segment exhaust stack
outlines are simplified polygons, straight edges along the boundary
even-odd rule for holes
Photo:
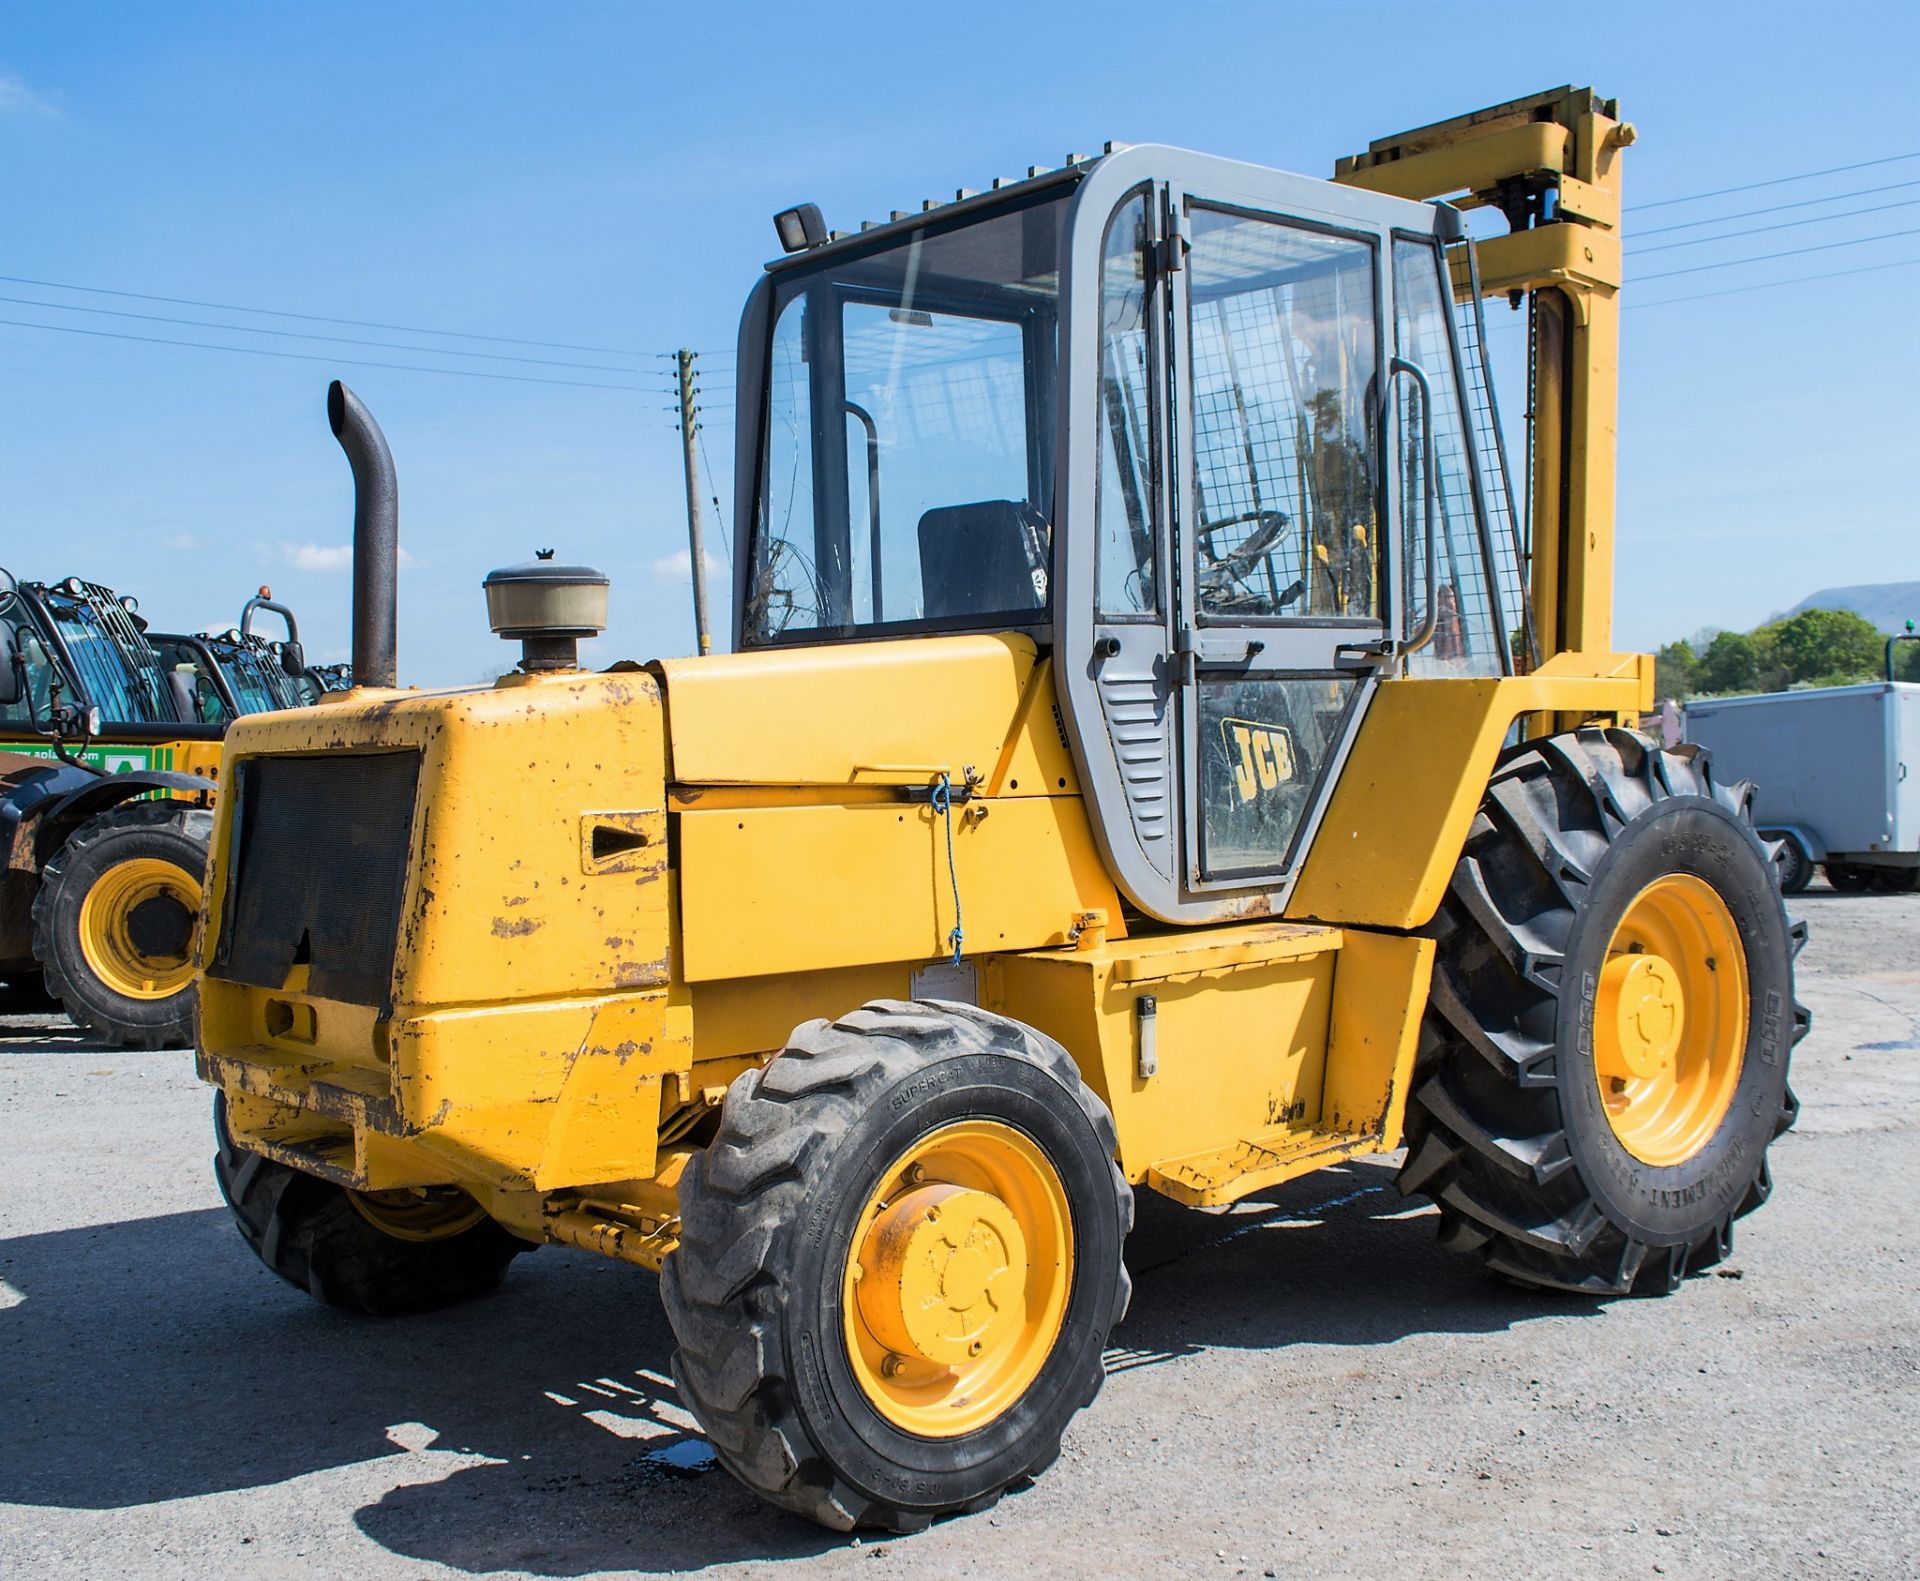
[[[353,556],[352,665],[354,685],[390,688],[397,685],[397,586],[398,530],[397,480],[390,449],[377,423],[362,402],[337,379],[328,388],[327,409],[330,429],[348,458],[355,485]]]

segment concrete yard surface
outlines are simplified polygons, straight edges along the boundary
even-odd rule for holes
[[[262,1269],[234,1230],[212,1180],[208,1091],[193,1080],[191,1055],[107,1052],[48,1015],[0,1016],[0,1571],[7,1577],[567,1577],[691,1572],[730,1576],[1904,1577],[1920,1566],[1920,1254],[1920,896],[1838,896],[1820,887],[1791,904],[1812,926],[1799,983],[1815,1027],[1795,1058],[1802,1121],[1774,1147],[1774,1200],[1740,1225],[1733,1258],[1668,1299],[1577,1300],[1510,1289],[1435,1246],[1433,1210],[1398,1197],[1385,1160],[1323,1172],[1214,1217],[1143,1195],[1128,1254],[1136,1285],[1102,1395],[1074,1424],[1055,1468],[990,1511],[907,1538],[837,1536],[765,1508],[716,1467],[669,1383],[670,1337],[650,1275],[552,1247],[519,1260],[493,1298],[429,1317],[372,1322],[318,1306]]]

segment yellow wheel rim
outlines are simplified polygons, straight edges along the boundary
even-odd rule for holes
[[[181,992],[193,980],[192,933],[203,900],[200,878],[162,858],[142,857],[116,863],[96,880],[82,901],[78,926],[81,953],[94,976],[114,992],[133,999],[160,1000]]]
[[[348,1201],[363,1218],[387,1235],[404,1241],[429,1242],[450,1238],[478,1224],[486,1216],[483,1208],[464,1193],[452,1190],[402,1189],[372,1192],[347,1190]]]
[[[968,1119],[932,1131],[896,1160],[873,1191],[855,1226],[843,1286],[842,1316],[848,1358],[857,1383],[882,1419],[907,1432],[936,1439],[964,1434],[995,1420],[1015,1404],[1039,1374],[1061,1330],[1073,1277],[1073,1232],[1068,1196],[1057,1172],[1035,1143],[1014,1128],[994,1121]]]
[[[1716,889],[1689,874],[1668,874],[1649,885],[1631,902],[1610,940],[1594,1003],[1593,1048],[1599,1094],[1615,1136],[1633,1156],[1653,1166],[1673,1166],[1696,1155],[1717,1132],[1731,1105],[1740,1077],[1748,1031],[1749,985],[1745,954],[1733,917]]]

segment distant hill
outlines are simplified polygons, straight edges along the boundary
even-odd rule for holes
[[[1815,593],[1783,613],[1782,619],[1810,609],[1846,609],[1856,612],[1888,635],[1903,631],[1909,618],[1920,624],[1920,581],[1906,581],[1829,588]]]

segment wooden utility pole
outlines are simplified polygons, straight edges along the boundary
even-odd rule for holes
[[[696,353],[683,347],[676,354],[679,418],[682,435],[695,625],[699,653],[705,655],[711,651],[711,640],[708,620],[703,536],[696,457],[696,411],[694,397],[693,365]]]

